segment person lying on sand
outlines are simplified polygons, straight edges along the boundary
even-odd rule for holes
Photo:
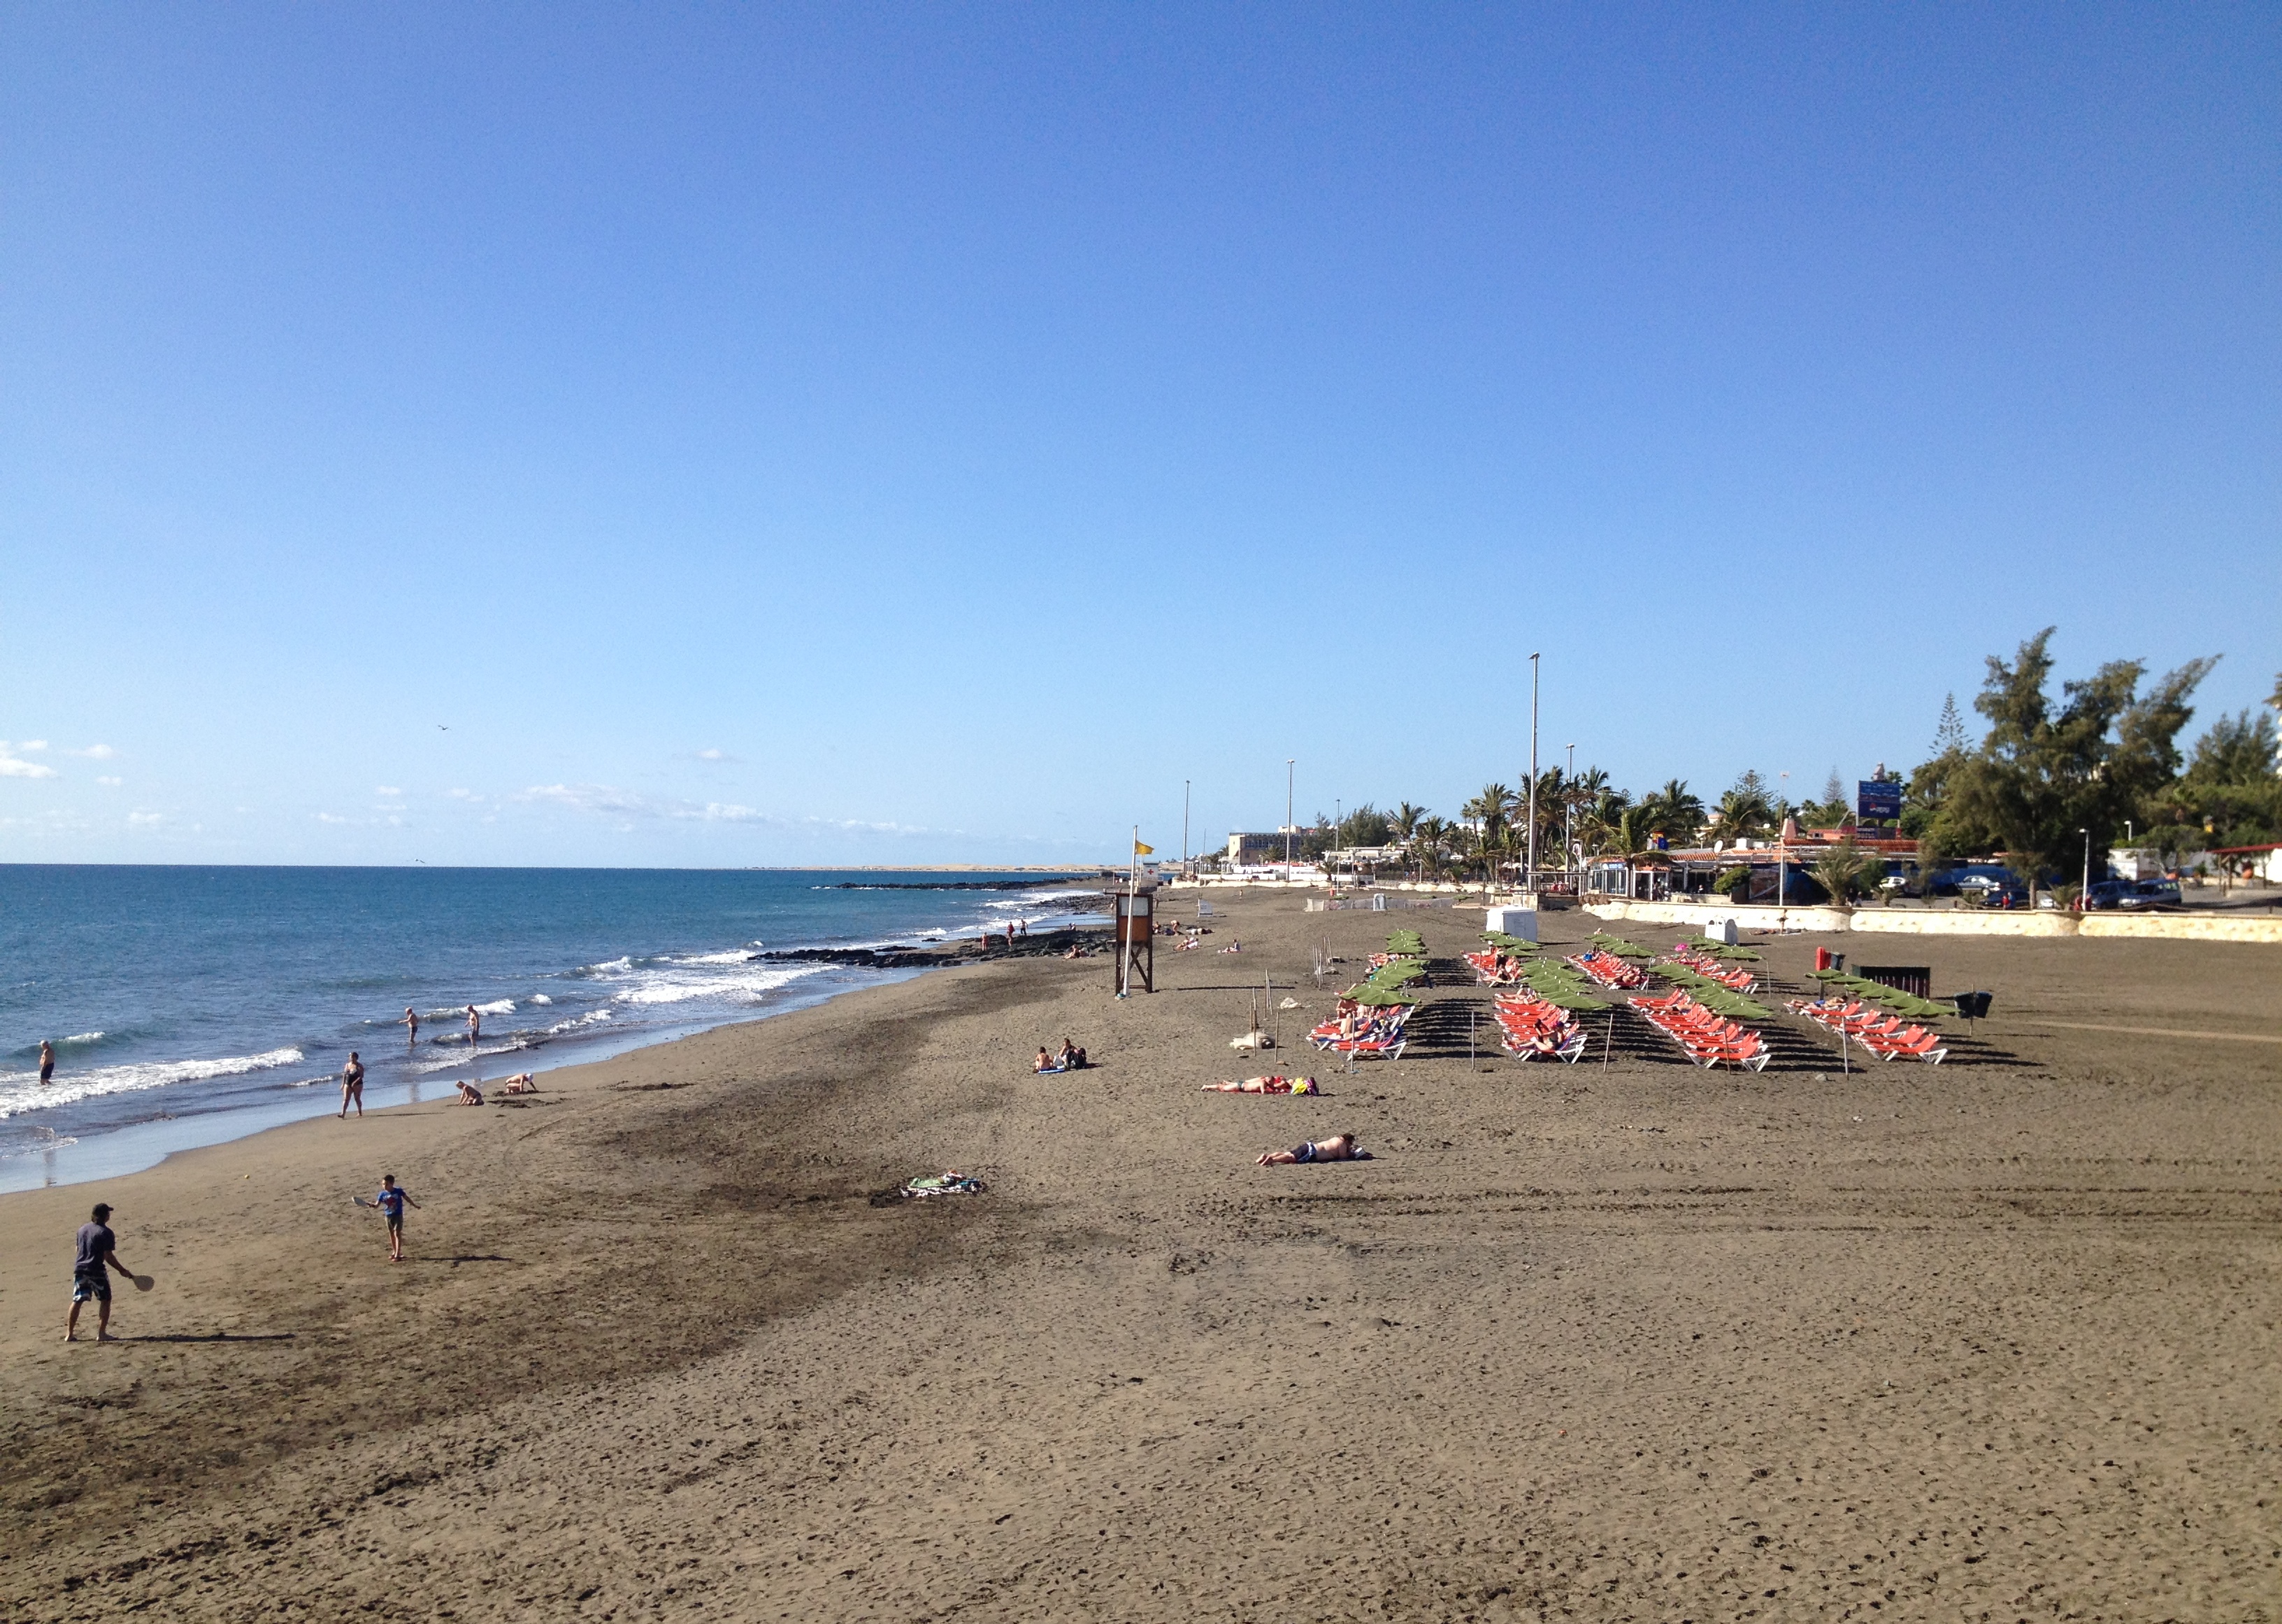
[[[1214,1092],[1271,1095],[1314,1095],[1319,1092],[1313,1077],[1289,1079],[1281,1076],[1254,1076],[1239,1081],[1223,1081],[1212,1084],[1202,1085],[1201,1092]]]
[[[1242,951],[1239,942],[1231,941],[1231,943],[1217,950],[1219,953],[1224,954],[1238,953]]]
[[[1289,1151],[1276,1151],[1265,1153],[1256,1159],[1256,1165],[1266,1166],[1362,1159],[1367,1154],[1360,1149],[1354,1134],[1342,1133],[1322,1141],[1304,1143]]]
[[[508,1095],[536,1094],[539,1091],[533,1074],[526,1072],[509,1076],[504,1080],[501,1089],[501,1092]]]
[[[455,1103],[462,1105],[478,1106],[485,1104],[485,1098],[481,1091],[471,1083],[465,1081],[461,1081],[455,1084],[459,1097]]]

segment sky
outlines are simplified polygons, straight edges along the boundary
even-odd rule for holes
[[[1131,831],[1168,853],[1265,828],[1316,812],[1409,800],[1439,812],[1528,772],[1531,653],[1541,653],[1540,759],[1712,795],[1751,767],[1795,796],[1926,757],[1945,695],[1968,708],[1990,657],[2053,625],[2061,675],[2220,653],[2201,717],[2263,701],[2282,661],[2282,11],[2270,7],[679,6],[0,5],[0,861],[709,865],[1119,860]]]

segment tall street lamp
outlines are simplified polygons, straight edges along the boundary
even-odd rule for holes
[[[1286,835],[1286,866],[1285,882],[1289,882],[1292,865],[1293,828],[1293,790],[1295,758],[1287,758],[1287,812],[1285,831]]]
[[[1532,715],[1529,790],[1527,804],[1528,829],[1524,891],[1533,896],[1537,856],[1537,803],[1539,758],[1538,754],[1540,654],[1533,651],[1530,657],[1532,666]]]
[[[2085,911],[2088,905],[2090,852],[2089,829],[2078,830],[2084,838],[2083,874],[2078,899],[2078,913]]]
[[[1573,831],[1573,818],[1575,808],[1575,791],[1573,770],[1575,742],[1567,743],[1567,764],[1564,773],[1564,869],[1573,872],[1575,859]],[[1576,889],[1572,882],[1572,901]]]

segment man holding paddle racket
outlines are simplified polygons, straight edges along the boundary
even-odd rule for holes
[[[77,1251],[74,1264],[72,1299],[65,1340],[76,1341],[76,1325],[83,1303],[91,1299],[98,1303],[98,1342],[117,1341],[107,1330],[112,1309],[112,1295],[107,1273],[113,1270],[130,1279],[138,1290],[149,1291],[154,1283],[150,1276],[135,1276],[115,1255],[115,1237],[107,1222],[113,1208],[100,1202],[92,1208],[91,1220],[77,1231]]]

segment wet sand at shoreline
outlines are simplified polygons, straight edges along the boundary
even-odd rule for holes
[[[2282,954],[2263,947],[2174,943],[1939,940],[1894,951],[1999,1002],[1948,1066],[1857,1068],[1791,1019],[1764,1075],[1703,1074],[1623,1016],[1575,1068],[1467,1057],[1468,986],[1431,992],[1405,1059],[1343,1074],[1300,1047],[1273,1058],[1323,1078],[1320,1100],[1204,1096],[1198,1084],[1263,1068],[1230,1055],[1262,975],[1305,1006],[1279,1017],[1292,1040],[1392,927],[1419,929],[1438,961],[1475,944],[1479,912],[1303,914],[1297,897],[1217,898],[1216,952],[1159,953],[1156,996],[1110,1000],[1108,960],[1018,960],[951,969],[547,1077],[528,1106],[415,1108],[278,1130],[116,1181],[0,1198],[0,1353],[9,1399],[0,1585],[11,1618],[324,1618],[382,1605],[415,1617],[489,1618],[2274,1618],[2281,1589],[2282,1050],[2109,1028],[2282,1035]],[[162,1285],[119,1300],[117,1347],[61,1345],[71,1231],[97,1198],[114,1203],[122,1257]],[[1377,1156],[1362,1164],[1258,1169],[1257,1152],[1352,1128]],[[423,1201],[393,1268],[376,1218],[349,1203],[391,1170]],[[950,1166],[990,1180],[984,1197],[878,1205],[878,1192]],[[1103,1063],[1075,1076],[1031,1077],[1028,1056],[1068,1034]],[[1796,987],[1820,937],[1763,944],[1776,978]],[[1306,972],[1318,944],[1350,960],[1318,991]],[[1558,913],[1548,937],[1581,940],[1595,921]]]

